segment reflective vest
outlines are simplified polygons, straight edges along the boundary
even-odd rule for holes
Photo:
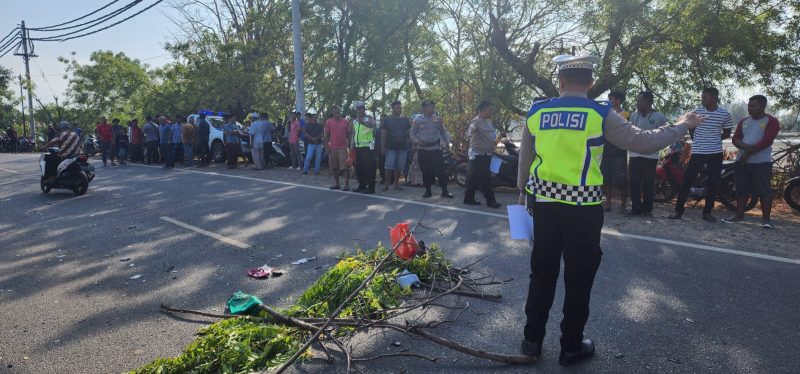
[[[354,139],[355,147],[359,148],[364,147],[369,147],[374,142],[373,129],[363,124],[358,119],[354,119],[353,121]]]
[[[596,205],[602,202],[602,190],[603,178],[600,167],[604,143],[603,131],[605,118],[611,107],[587,98],[565,97],[535,102],[528,113],[527,128],[534,137],[535,156],[530,169],[530,178],[526,190],[538,198],[574,205]]]

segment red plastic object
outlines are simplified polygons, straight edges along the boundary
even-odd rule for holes
[[[405,235],[411,231],[407,223],[398,223],[392,228],[390,228],[390,237],[395,254],[400,258],[404,260],[411,260],[419,249],[419,246],[413,234]],[[402,239],[402,243],[398,244]]]

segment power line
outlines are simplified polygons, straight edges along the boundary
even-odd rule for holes
[[[19,27],[16,27],[10,31],[8,35],[7,35],[2,39],[0,39],[0,43],[2,43],[6,41],[6,39],[7,39],[13,35],[15,31],[19,29]]]
[[[163,0],[158,0],[146,8],[145,8],[117,22],[107,26],[85,33],[65,38],[55,39],[48,39],[44,41],[58,41],[62,42],[94,34],[96,33],[113,27],[131,19],[163,2]],[[32,39],[35,40],[41,40],[39,39]]]
[[[83,25],[76,25],[61,29],[55,29],[55,28],[69,24],[83,19],[99,12],[118,2],[119,0],[114,0],[98,9],[87,14],[72,20],[51,26],[34,28],[29,28],[29,30],[40,31],[53,31],[60,30],[77,27]]]
[[[18,49],[21,44],[19,40],[15,39],[11,39],[5,46],[0,47],[0,58],[3,57],[12,51],[14,51]],[[18,44],[13,44],[15,42]]]
[[[54,41],[67,36],[73,35],[82,31],[84,31],[112,19],[130,9],[140,3],[143,0],[134,0],[134,1],[112,12],[94,20],[85,23],[80,25],[76,25],[76,27],[87,24],[89,25],[76,30],[71,31],[60,35],[37,38],[31,39],[38,41]]]

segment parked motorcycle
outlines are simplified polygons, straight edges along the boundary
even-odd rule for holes
[[[654,202],[668,202],[676,196],[685,176],[685,170],[680,159],[683,145],[679,143],[670,147],[667,153],[659,162],[656,169]],[[735,161],[724,161],[722,167],[716,199],[730,210],[737,211],[737,201],[734,183]],[[707,190],[706,186],[708,178],[707,170],[703,168],[691,187],[688,198],[699,202],[706,198]],[[744,211],[752,210],[758,204],[758,199],[750,197]]]
[[[492,163],[500,163],[497,173],[491,172],[492,187],[517,187],[517,181],[519,158],[519,151],[516,145],[506,138],[503,142],[507,154],[494,153]],[[458,185],[464,187],[466,183],[469,161],[465,158],[457,165],[455,181]]]
[[[86,139],[83,145],[83,152],[91,157],[95,155],[99,152],[100,147],[94,135],[89,135]]]
[[[788,180],[783,192],[783,197],[787,204],[795,210],[800,211],[800,176]]]
[[[49,182],[45,181],[46,158],[57,157],[60,148],[52,147],[40,156],[39,162],[41,171],[40,187],[43,193],[47,194],[52,189],[70,189],[77,195],[82,195],[87,192],[89,183],[95,176],[95,170],[93,166],[88,163],[88,155],[82,154],[73,158],[62,160],[59,164],[57,170],[57,177],[55,181]]]

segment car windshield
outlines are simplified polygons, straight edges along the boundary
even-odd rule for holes
[[[222,119],[221,118],[213,117],[207,117],[207,118],[209,122],[214,128],[222,130],[224,123]]]

